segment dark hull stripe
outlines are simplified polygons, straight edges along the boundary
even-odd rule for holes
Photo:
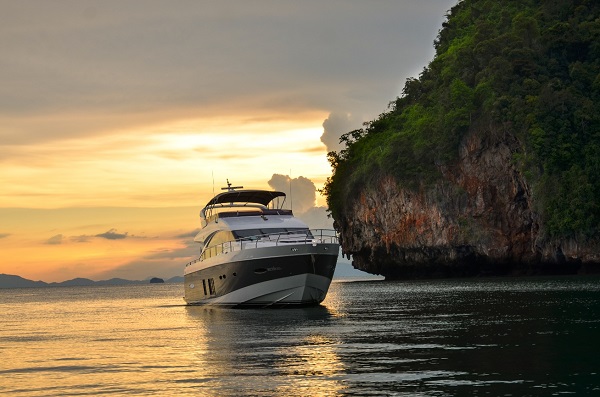
[[[263,258],[241,261],[235,261],[221,264],[187,274],[184,276],[185,300],[189,303],[200,303],[204,300],[225,295],[239,289],[260,283],[281,278],[305,274],[316,274],[331,280],[334,272],[337,260],[337,252],[336,255],[326,254],[308,254],[291,256]],[[211,294],[210,278],[212,280],[214,293]]]

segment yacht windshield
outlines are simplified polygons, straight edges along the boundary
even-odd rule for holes
[[[296,235],[300,234],[309,238],[313,237],[309,230],[305,228],[268,228],[264,229],[252,229],[240,230],[232,231],[236,239],[252,240],[256,240],[263,236],[270,235]]]

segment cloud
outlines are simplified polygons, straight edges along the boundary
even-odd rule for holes
[[[267,182],[273,189],[285,192],[288,196],[288,206],[291,206],[293,200],[293,209],[296,216],[307,224],[312,229],[333,229],[333,220],[328,216],[326,207],[315,206],[316,202],[316,188],[314,182],[305,177],[300,176],[291,180],[292,191],[291,198],[289,193],[290,187],[290,177],[287,175],[273,174],[272,178]]]
[[[96,275],[94,279],[105,279],[115,277],[136,280],[141,280],[152,276],[156,276],[166,278],[183,275],[183,271],[186,263],[198,257],[199,253],[199,244],[189,241],[181,248],[169,249],[158,249],[151,252],[139,259],[127,263],[123,265],[105,272]]]
[[[174,237],[182,239],[189,238],[193,238],[197,235],[200,230],[199,228],[197,229],[196,229],[187,233],[184,233],[176,236]]]
[[[116,229],[111,229],[104,233],[93,235],[86,235],[66,236],[62,234],[58,234],[50,238],[46,242],[46,244],[56,245],[65,243],[68,241],[78,243],[83,243],[90,242],[94,237],[105,238],[103,239],[113,240],[124,239],[128,237],[134,237],[133,235],[129,235],[127,232],[122,234],[116,232]],[[2,236],[0,234],[0,239]]]
[[[81,235],[77,236],[70,236],[70,240],[74,242],[80,243],[89,242],[92,237],[94,237],[95,236],[84,235]]]
[[[143,259],[148,260],[169,260],[187,258],[191,256],[198,256],[200,252],[200,245],[193,241],[188,241],[184,243],[184,247],[176,249],[159,249],[154,251],[143,257]]]
[[[46,241],[46,244],[55,245],[59,245],[63,243],[64,236],[62,234],[58,234],[54,236],[53,236]]]
[[[356,116],[350,113],[340,112],[332,112],[323,123],[324,132],[320,139],[324,143],[327,148],[327,151],[339,151],[345,148],[339,141],[342,134],[361,128],[363,121],[358,119]]]
[[[308,178],[301,176],[291,179],[291,193],[290,190],[290,178],[288,175],[274,174],[268,183],[273,189],[285,192],[287,194],[288,206],[293,206],[293,210],[298,213],[303,213],[315,206],[316,198],[316,188],[314,183]]]
[[[95,235],[95,237],[99,237],[111,240],[125,239],[128,235],[127,231],[123,234],[119,233],[116,232],[116,229],[110,229],[110,230],[104,233],[99,234]]]
[[[446,12],[458,0],[432,0],[359,2],[307,0],[301,2],[247,1],[188,1],[174,7],[163,1],[146,0],[142,8],[137,1],[77,2],[59,0],[51,2],[13,2],[4,5],[1,44],[3,51],[0,96],[0,120],[3,126],[2,142],[21,143],[95,134],[169,119],[220,113],[234,109],[239,113],[260,114],[258,110],[281,111],[291,114],[308,109],[331,112],[339,108],[351,113],[366,111],[371,115],[400,93],[405,77],[416,76],[433,55],[433,42]]]
[[[84,235],[72,236],[68,237],[68,240],[74,242],[78,243],[89,242],[91,238],[96,237],[112,240],[124,239],[128,237],[128,233],[121,234],[116,232],[116,229],[111,229],[104,233],[93,235]],[[58,234],[46,240],[46,244],[55,245],[64,244],[67,240],[67,237],[62,234]]]
[[[0,233],[0,238],[5,238],[11,235],[12,234],[6,233]]]
[[[329,217],[328,218],[327,207],[313,207],[303,213],[297,215],[297,217],[303,221],[312,229],[333,229],[333,219]]]

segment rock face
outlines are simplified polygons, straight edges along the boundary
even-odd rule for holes
[[[380,178],[372,188],[358,192],[346,206],[343,216],[335,221],[340,232],[343,252],[352,255],[354,267],[375,274],[380,274],[390,278],[441,277],[516,274],[561,274],[596,271],[600,259],[595,253],[600,252],[596,243],[570,240],[551,240],[539,235],[540,227],[535,209],[535,199],[526,180],[514,164],[513,156],[519,149],[518,141],[499,128],[488,127],[485,131],[471,132],[463,140],[459,149],[459,158],[452,165],[439,168],[443,178],[433,185],[412,189],[402,188],[391,175]]]

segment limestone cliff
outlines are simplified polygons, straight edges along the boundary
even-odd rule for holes
[[[403,189],[391,174],[381,177],[371,188],[363,190],[346,205],[343,216],[335,220],[341,235],[343,253],[352,255],[354,267],[390,278],[439,277],[516,274],[565,274],[579,272],[594,271],[596,263],[600,262],[599,247],[590,240],[587,244],[570,239],[550,239],[540,236],[537,216],[532,207],[531,189],[511,159],[519,149],[516,141],[499,131],[489,131],[484,134],[473,132],[466,137],[459,148],[459,158],[453,166],[441,167],[443,178],[431,186],[414,189]]]
[[[554,2],[525,1],[462,0],[452,9],[436,41],[436,56],[417,79],[408,79],[402,95],[390,104],[390,109],[362,128],[341,136],[346,148],[328,155],[334,171],[323,189],[341,237],[343,251],[353,257],[355,267],[391,278],[455,276],[526,273],[531,274],[591,272],[600,269],[600,80],[600,3],[581,0]]]

